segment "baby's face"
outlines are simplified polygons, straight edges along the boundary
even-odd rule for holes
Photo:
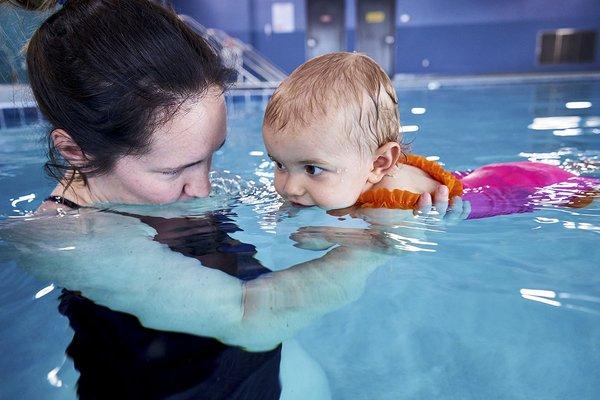
[[[294,204],[306,206],[317,206],[327,210],[344,208],[354,205],[361,193],[371,187],[367,180],[372,167],[372,162],[360,154],[359,150],[342,138],[343,132],[327,131],[322,128],[306,128],[299,132],[275,132],[266,125],[263,129],[263,138],[270,157],[275,163],[275,189],[284,198]]]

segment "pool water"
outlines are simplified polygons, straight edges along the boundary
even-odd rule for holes
[[[535,212],[448,223],[425,217],[409,222],[396,236],[403,253],[370,275],[361,296],[305,326],[293,338],[323,374],[333,399],[567,399],[596,399],[600,390],[600,204],[597,199],[583,210],[543,204]],[[437,157],[450,170],[465,170],[490,163],[529,160],[550,163],[587,176],[600,177],[600,78],[574,81],[476,85],[468,84],[417,89],[399,88],[401,120],[414,153]],[[16,253],[0,237],[0,377],[0,399],[73,399],[78,373],[64,351],[74,335],[66,319],[57,312],[59,289],[50,281],[38,280],[19,266]],[[231,236],[257,247],[257,258],[269,269],[280,270],[325,254],[294,247],[289,235],[306,225],[369,229],[368,223],[358,219],[333,217],[313,208],[282,212],[272,186],[273,167],[263,148],[260,132],[264,102],[231,104],[228,140],[214,160],[220,197],[231,191],[229,216],[242,230]],[[40,171],[45,158],[40,142],[43,126],[0,131],[0,224],[6,224],[35,209],[54,186]],[[110,243],[98,243],[98,257],[110,252]],[[298,379],[306,379],[300,370],[294,372]]]

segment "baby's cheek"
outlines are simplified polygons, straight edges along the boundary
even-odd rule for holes
[[[329,210],[332,209],[337,209],[349,207],[355,204],[358,197],[358,194],[343,187],[328,186],[322,190],[321,194],[320,199],[316,200],[321,203],[321,207]]]
[[[274,182],[274,186],[276,191],[279,195],[283,196],[282,192],[283,186],[283,179],[276,173],[275,172]]]

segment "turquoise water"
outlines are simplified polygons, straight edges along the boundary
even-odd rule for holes
[[[448,224],[428,218],[409,221],[395,231],[397,243],[406,251],[370,275],[360,296],[304,326],[293,338],[325,380],[333,399],[530,399],[596,399],[600,390],[600,245],[600,206],[597,199],[584,210],[542,205],[536,212]],[[529,160],[548,162],[588,176],[600,177],[600,79],[570,82],[447,86],[435,89],[400,89],[401,117],[415,153],[439,157],[448,169],[463,170],[494,162]],[[73,334],[65,318],[56,311],[58,291],[49,280],[37,279],[19,265],[16,253],[0,241],[0,350],[4,356],[0,360],[0,398],[73,398],[78,373],[64,353]],[[257,247],[257,258],[271,270],[280,270],[325,254],[294,247],[289,235],[304,226],[333,226],[337,229],[370,227],[365,221],[348,218],[340,220],[315,209],[278,211],[281,202],[272,191],[272,170],[259,137],[263,103],[255,102],[230,108],[228,141],[213,161],[223,194],[223,186],[233,193],[229,215],[242,230],[231,236]],[[38,140],[43,128],[0,131],[0,224],[13,223],[13,217],[34,210],[53,185],[42,174],[43,153]],[[309,381],[294,357],[281,360],[291,365],[286,382]],[[98,257],[109,254],[114,243],[98,241]],[[566,108],[570,102],[590,102],[587,108]]]

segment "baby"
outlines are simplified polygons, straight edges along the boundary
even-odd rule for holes
[[[298,68],[277,88],[267,106],[263,124],[263,137],[268,154],[275,164],[275,188],[280,195],[293,204],[304,206],[316,206],[329,210],[352,207],[407,209],[418,209],[431,200],[430,194],[459,200],[463,197],[471,202],[474,209],[470,218],[527,211],[532,207],[531,196],[541,188],[575,179],[569,183],[582,185],[581,191],[586,193],[598,184],[598,180],[578,177],[554,166],[539,163],[521,162],[496,164],[479,168],[467,174],[453,174],[443,169],[438,163],[408,153],[402,141],[397,98],[393,85],[386,73],[369,57],[356,53],[337,52],[320,56],[310,60]],[[459,212],[469,214],[469,206]],[[573,202],[571,198],[564,198],[565,203]]]

